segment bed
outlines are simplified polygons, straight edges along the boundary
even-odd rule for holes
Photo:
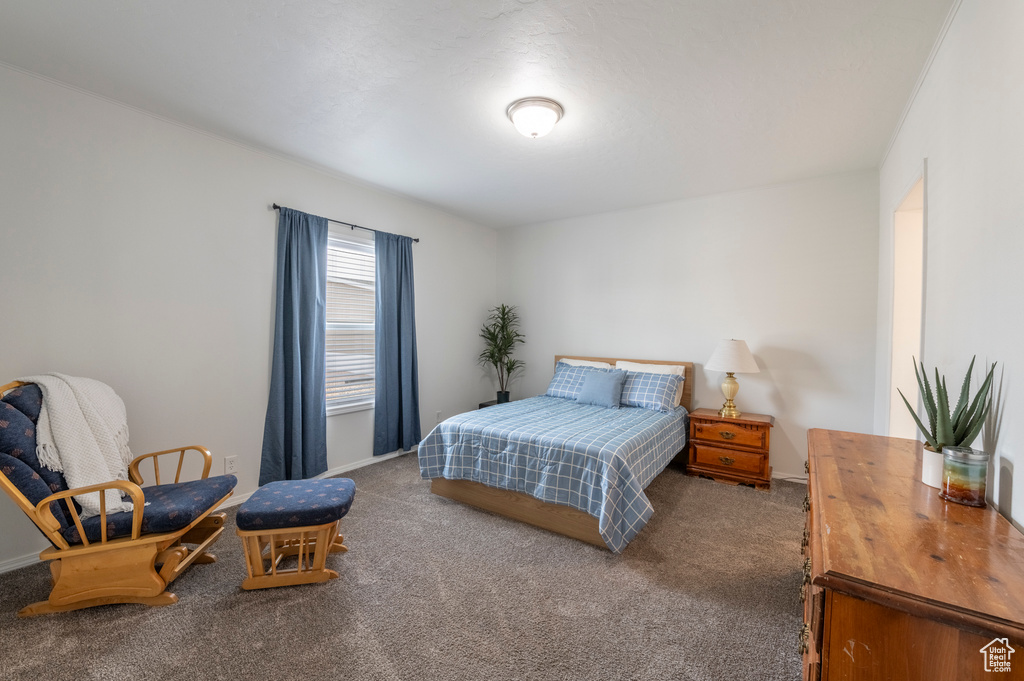
[[[633,363],[628,392],[637,396],[637,379],[665,371],[668,366],[682,367],[682,383],[672,404],[659,409],[625,405],[615,409],[581,403],[550,387],[556,396],[545,395],[457,415],[438,425],[420,444],[418,454],[422,478],[431,480],[431,492],[620,553],[649,520],[654,511],[643,491],[675,456],[686,449],[687,415],[692,400],[693,364],[686,362],[556,356],[554,387],[560,376],[572,374],[560,361],[604,362],[614,367],[618,361]]]

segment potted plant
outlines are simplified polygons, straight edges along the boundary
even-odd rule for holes
[[[925,367],[914,358],[915,372],[929,425],[927,428],[903,393],[899,392],[925,439],[925,458],[922,471],[922,481],[933,487],[941,487],[943,461],[941,452],[944,447],[970,447],[980,432],[991,406],[989,395],[995,366],[994,362],[973,400],[969,400],[971,375],[976,357],[973,357],[963,382],[957,402],[951,412],[945,378],[939,375],[935,367],[935,391],[929,383]]]
[[[497,403],[509,402],[508,384],[512,377],[524,368],[525,364],[522,360],[511,358],[516,346],[525,342],[525,337],[519,331],[519,318],[516,307],[503,304],[491,309],[486,323],[481,327],[480,336],[485,342],[485,348],[479,356],[478,361],[484,367],[493,366],[497,373],[499,388],[497,395]]]

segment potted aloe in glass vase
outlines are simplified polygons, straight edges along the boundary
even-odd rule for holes
[[[493,366],[497,374],[499,385],[497,396],[497,403],[504,403],[509,401],[508,385],[513,376],[524,368],[525,364],[522,360],[511,358],[516,346],[525,342],[525,337],[519,330],[520,321],[516,307],[502,304],[491,310],[486,322],[481,329],[480,336],[485,342],[485,348],[478,357],[478,362],[484,366]]]
[[[990,393],[995,366],[994,362],[974,398],[970,400],[970,384],[976,356],[971,362],[962,384],[958,400],[951,410],[945,378],[940,376],[936,367],[934,392],[923,364],[914,359],[915,371],[928,423],[927,428],[903,393],[899,392],[926,441],[922,471],[922,483],[942,489],[942,497],[971,505],[984,505],[985,479],[988,455],[971,450],[970,446],[979,434],[991,407]],[[963,499],[950,497],[946,492],[949,485],[971,487],[961,495]],[[980,485],[980,504],[977,499]]]

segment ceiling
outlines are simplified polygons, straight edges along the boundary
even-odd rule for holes
[[[101,0],[77,1],[0,0],[0,61],[220,135],[313,164],[415,198],[489,226],[506,227],[723,192],[877,166],[953,0],[421,0]],[[562,104],[566,115],[549,136],[533,141],[518,134],[504,115],[509,102],[525,96],[549,96]]]

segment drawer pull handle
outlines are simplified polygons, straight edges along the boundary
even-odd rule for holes
[[[802,586],[801,586],[799,598],[799,602],[804,605],[806,598],[806,587]]]
[[[803,509],[805,512],[809,512],[811,507],[809,496],[809,494],[805,494],[805,496],[803,502]]]
[[[735,459],[729,457],[721,456],[720,455],[719,460],[719,461],[723,463],[725,465],[730,465],[730,466],[735,463]]]
[[[734,438],[736,434],[730,431],[721,431],[719,434],[723,439],[730,440]]]
[[[809,532],[806,527],[803,532],[803,536],[801,544],[801,548],[802,550],[807,548],[809,543]]]
[[[803,584],[811,584],[811,560],[809,557],[805,559],[803,566]]]
[[[805,460],[804,465],[805,473],[808,474],[809,474],[809,461]]]
[[[800,655],[803,655],[809,652],[810,627],[806,623],[802,625],[798,635],[798,650]]]

